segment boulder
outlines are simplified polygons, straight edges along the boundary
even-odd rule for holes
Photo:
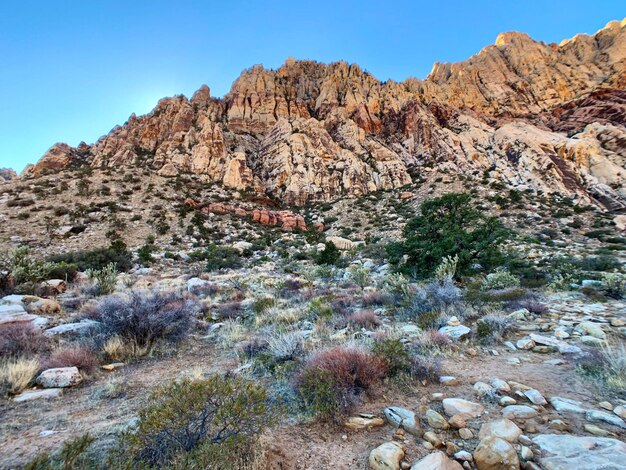
[[[400,464],[404,456],[405,452],[402,446],[396,442],[386,442],[375,448],[370,453],[368,461],[369,465],[372,470],[400,470]]]
[[[574,331],[580,332],[582,335],[589,336],[596,338],[603,341],[606,340],[606,334],[600,325],[596,323],[590,322],[582,322],[575,327]]]
[[[450,425],[442,415],[432,409],[428,409],[425,414],[425,416],[429,425],[434,428],[444,430],[448,429]]]
[[[60,313],[62,309],[60,304],[56,300],[50,299],[46,299],[42,298],[30,303],[25,306],[25,310],[30,313],[35,314],[51,315]]]
[[[555,396],[556,397],[550,397],[549,401],[556,411],[563,412],[586,413],[588,410],[582,407],[582,402],[576,401],[571,399],[559,397]]]
[[[85,319],[79,322],[62,324],[52,328],[45,330],[44,335],[53,337],[54,336],[69,336],[82,334],[99,326],[101,323],[93,320]]]
[[[21,305],[15,304],[10,304],[6,305],[0,305],[0,325],[13,324],[30,324],[35,327],[44,329],[48,322],[48,319],[37,315],[27,313],[25,309]]]
[[[474,418],[478,417],[483,413],[484,409],[483,405],[458,398],[445,398],[442,402],[445,414],[451,417],[458,414],[465,415],[468,417]]]
[[[590,421],[603,422],[619,427],[626,430],[626,422],[618,416],[612,413],[604,411],[594,410],[590,410],[586,412],[586,419]]]
[[[43,371],[36,379],[36,383],[46,388],[62,388],[74,386],[79,384],[82,382],[83,378],[77,367],[64,367],[60,368],[54,368]]]
[[[14,401],[19,402],[30,401],[34,400],[43,399],[57,398],[61,396],[63,392],[63,388],[49,388],[41,390],[33,390],[25,391],[18,395],[13,398]]]
[[[376,417],[372,417],[354,416],[349,418],[344,422],[344,426],[348,429],[353,431],[368,430],[379,427],[383,426],[385,422],[382,418]]]
[[[55,297],[60,294],[64,293],[67,289],[67,284],[65,280],[59,279],[52,279],[40,283],[35,290],[37,295],[44,297]]]
[[[451,326],[447,325],[448,326],[441,327],[438,331],[448,336],[453,339],[458,340],[462,339],[469,335],[471,331],[469,327],[462,325],[455,326]]]
[[[411,466],[410,470],[462,470],[463,468],[459,463],[449,458],[444,452],[436,451],[416,462]]]
[[[479,437],[481,440],[487,437],[494,436],[505,440],[513,444],[517,443],[520,435],[522,435],[522,430],[511,420],[505,418],[487,423],[484,423],[481,427],[479,433]]]
[[[519,470],[520,467],[518,455],[514,447],[507,441],[498,437],[492,436],[482,439],[473,454],[475,464],[479,470]]]
[[[343,250],[351,250],[355,248],[356,244],[352,241],[348,239],[336,236],[331,236],[326,238],[326,241],[334,244],[338,249]]]
[[[420,437],[423,432],[419,422],[416,418],[415,413],[409,410],[399,407],[392,406],[385,409],[384,413],[388,421],[395,426],[403,429],[407,432],[415,436]]]
[[[595,470],[623,470],[626,459],[626,444],[616,439],[591,436],[580,436],[544,434],[533,437],[533,441],[541,451],[539,462],[545,470],[570,470],[574,469]]]
[[[502,411],[503,417],[509,419],[527,419],[536,417],[539,413],[535,409],[525,405],[510,405],[503,408]]]

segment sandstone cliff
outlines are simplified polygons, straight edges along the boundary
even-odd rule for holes
[[[140,117],[134,116],[95,143],[72,148],[64,144],[55,144],[39,162],[25,171],[25,177],[58,170],[74,163],[98,166],[145,165],[166,176],[190,171],[232,188],[267,192],[291,205],[402,187],[423,167],[466,175],[471,178],[491,177],[513,186],[525,186],[548,192],[559,192],[614,208],[626,207],[626,20],[609,24],[593,36],[579,35],[558,45],[538,42],[521,33],[503,33],[494,43],[462,63],[436,64],[426,80],[409,79],[402,83],[381,82],[355,64],[289,60],[276,71],[257,66],[243,72],[223,99],[213,98],[205,85],[189,99],[183,96],[162,99],[151,113]]]

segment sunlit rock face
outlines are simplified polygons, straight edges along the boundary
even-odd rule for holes
[[[593,36],[579,35],[558,45],[539,42],[520,32],[502,33],[492,44],[462,63],[436,64],[426,80],[409,79],[402,83],[381,82],[358,66],[341,62],[329,64],[288,59],[282,67],[270,71],[258,65],[243,72],[223,99],[212,98],[208,86],[201,87],[190,100],[183,96],[162,99],[151,113],[141,117],[133,116],[94,144],[74,147],[58,143],[22,175],[28,177],[82,163],[95,166],[142,165],[168,177],[189,171],[230,188],[266,192],[288,204],[297,205],[401,187],[411,182],[411,176],[424,167],[478,178],[486,173],[506,184],[557,192],[613,208],[625,207],[626,147],[626,22],[612,22]]]

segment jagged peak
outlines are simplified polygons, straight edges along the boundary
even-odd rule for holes
[[[496,39],[494,45],[498,47],[501,47],[509,45],[520,45],[527,42],[536,42],[527,34],[522,32],[514,31],[504,32],[499,34]]]

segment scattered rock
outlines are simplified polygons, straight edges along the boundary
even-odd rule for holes
[[[405,452],[402,446],[396,442],[385,442],[371,451],[368,459],[369,465],[372,470],[400,470],[400,463],[404,457]]]
[[[443,416],[437,412],[431,409],[428,409],[425,414],[428,424],[432,427],[436,429],[440,429],[445,430],[451,426],[449,424]]]
[[[607,423],[621,428],[626,430],[626,422],[615,414],[603,411],[595,410],[590,410],[586,412],[586,419],[590,421],[598,421]]]
[[[440,328],[438,331],[448,336],[453,339],[458,340],[465,338],[471,331],[471,329],[463,325],[456,326],[445,326]]]
[[[423,432],[419,423],[416,419],[414,412],[400,407],[389,407],[384,410],[384,413],[387,419],[391,424],[404,430],[415,436],[420,437]]]
[[[598,437],[544,434],[533,437],[533,441],[542,452],[539,462],[545,470],[570,470],[574,469],[595,470],[623,470],[623,464],[626,460],[626,444],[616,439]]]
[[[505,440],[495,436],[491,436],[484,439],[480,442],[473,455],[475,463],[479,470],[518,470],[520,467],[518,455],[513,446]]]
[[[489,422],[482,425],[478,435],[481,440],[487,437],[494,436],[505,440],[513,444],[517,443],[520,435],[522,435],[522,430],[512,421],[506,418],[500,420]]]
[[[347,419],[343,426],[353,431],[370,430],[374,428],[380,427],[384,425],[385,421],[381,418],[377,417],[369,417],[355,416]]]
[[[47,336],[61,336],[68,335],[81,334],[86,332],[97,327],[100,323],[93,320],[85,319],[76,323],[72,323],[62,324],[52,328],[45,330],[44,334]]]
[[[588,411],[583,407],[581,402],[570,399],[558,397],[554,396],[549,399],[550,403],[556,411],[562,412],[560,411],[579,413],[585,413]]]
[[[37,390],[25,391],[18,395],[12,399],[16,402],[20,402],[36,400],[40,399],[44,399],[57,398],[61,396],[63,392],[63,388],[49,388],[42,390]]]
[[[542,406],[547,404],[547,403],[546,399],[542,396],[540,392],[535,389],[525,390],[524,394],[533,404]]]
[[[443,403],[444,412],[449,416],[453,416],[459,414],[468,416],[474,418],[479,416],[483,413],[484,409],[483,405],[458,398],[447,398],[443,400]]]
[[[80,384],[83,380],[82,376],[76,367],[64,367],[60,368],[54,368],[43,371],[36,379],[36,383],[46,388],[61,388],[74,386]]]
[[[457,462],[450,459],[444,452],[439,451],[432,453],[411,465],[411,470],[462,470],[463,467]]]
[[[512,419],[527,419],[537,417],[538,413],[535,409],[528,406],[522,405],[509,405],[502,409],[502,413],[505,418]]]

